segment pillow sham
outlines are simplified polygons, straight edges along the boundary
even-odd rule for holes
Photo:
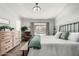
[[[63,32],[60,38],[63,39],[68,40],[69,32]]]
[[[75,33],[70,33],[69,37],[67,38],[72,41],[79,42],[79,32]]]
[[[59,38],[61,36],[62,32],[58,32],[55,34],[55,38]]]

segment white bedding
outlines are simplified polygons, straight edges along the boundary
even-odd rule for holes
[[[35,49],[31,48],[30,47],[28,56],[79,56],[79,42],[75,42],[67,40],[57,39],[53,37],[55,36],[41,36],[41,49]]]
[[[75,42],[70,40],[58,39],[53,36],[41,36],[41,44],[79,44],[79,42]]]

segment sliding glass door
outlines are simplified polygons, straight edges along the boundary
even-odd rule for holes
[[[34,35],[46,35],[46,25],[35,25],[34,28]]]
[[[44,23],[42,22],[43,23],[38,22],[34,22],[32,26],[33,31],[32,29],[34,35],[47,35],[48,33],[48,27],[47,24],[49,23],[45,22]]]

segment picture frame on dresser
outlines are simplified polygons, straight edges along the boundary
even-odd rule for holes
[[[0,31],[10,31],[11,27],[10,24],[10,20],[5,18],[0,17]]]
[[[9,19],[4,18],[0,17],[0,24],[8,24],[6,25],[10,24],[10,23]]]

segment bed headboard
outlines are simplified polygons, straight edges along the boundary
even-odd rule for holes
[[[79,32],[79,22],[74,22],[76,23],[71,23],[63,25],[60,25],[59,27],[59,31],[64,32],[68,32],[66,31],[73,32]]]

